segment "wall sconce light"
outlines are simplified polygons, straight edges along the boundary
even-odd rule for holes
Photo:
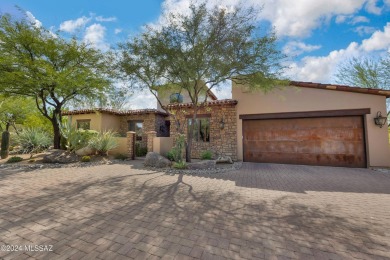
[[[376,117],[374,119],[375,124],[379,126],[381,129],[384,126],[387,120],[387,117],[383,117],[380,111],[378,111]]]
[[[224,129],[225,123],[223,117],[220,122],[220,128],[221,130]]]

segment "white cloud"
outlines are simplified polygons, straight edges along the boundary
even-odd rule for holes
[[[290,64],[291,69],[288,71],[287,76],[294,80],[308,81],[328,83],[332,80],[332,76],[336,71],[337,67],[340,63],[353,57],[359,57],[369,55],[374,51],[381,51],[383,52],[390,51],[390,22],[384,27],[383,31],[376,31],[367,39],[363,40],[361,44],[354,42],[350,43],[348,47],[345,49],[336,50],[331,52],[326,56],[314,57],[316,56],[310,56],[304,57],[301,61]]]
[[[377,2],[379,1],[376,0],[368,0],[365,6],[366,11],[373,14],[380,15],[382,11],[382,8],[377,6]]]
[[[115,34],[118,34],[122,32],[122,29],[118,28],[117,27],[114,31]]]
[[[35,17],[31,12],[27,11],[26,12],[27,19],[36,27],[39,28],[42,26],[42,23],[37,19]]]
[[[94,19],[96,19],[96,21],[103,22],[112,22],[117,20],[117,18],[115,17],[108,17],[98,16]]]
[[[350,19],[350,16],[344,15],[339,15],[337,16],[336,17],[335,21],[337,24],[344,23],[349,17]]]
[[[377,31],[372,34],[372,36],[368,39],[363,40],[362,44],[362,48],[366,51],[375,51],[386,50],[390,51],[390,22],[388,22],[384,27],[383,31]]]
[[[321,48],[321,45],[315,45],[305,44],[304,42],[298,41],[290,41],[285,45],[283,49],[283,53],[289,56],[297,56],[303,53],[308,52],[313,52],[311,51],[317,50]]]
[[[76,30],[85,26],[85,25],[92,19],[84,16],[74,20],[67,20],[60,24],[60,30],[71,33],[75,32]]]
[[[350,24],[354,25],[358,23],[368,23],[370,21],[367,17],[363,16],[357,16],[353,17],[350,23]]]
[[[275,28],[279,36],[305,37],[310,35],[311,31],[321,27],[325,23],[329,22],[332,17],[336,17],[336,22],[341,23],[353,17],[353,15],[363,8],[366,8],[368,12],[378,14],[380,8],[376,4],[376,0],[330,0],[324,1],[302,0],[245,0],[208,0],[206,6],[234,6],[238,5],[249,6],[254,6],[257,10],[264,6],[263,11],[259,13],[259,20],[264,19],[270,21]],[[163,13],[165,15],[170,12],[174,12],[179,13],[188,12],[188,7],[192,0],[165,0],[162,5]],[[163,14],[158,21],[159,24],[167,22]],[[364,22],[361,16],[354,22]],[[390,0],[385,0],[389,2]]]
[[[109,45],[106,43],[105,38],[106,29],[104,26],[95,23],[87,27],[84,38],[84,42],[91,44],[94,48],[101,49],[99,50],[105,51],[109,49]]]
[[[376,30],[376,28],[375,27],[367,26],[359,26],[354,29],[355,33],[356,32],[361,36],[362,36],[374,33]]]

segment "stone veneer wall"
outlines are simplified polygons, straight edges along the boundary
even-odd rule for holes
[[[210,142],[197,142],[193,139],[192,154],[191,158],[200,158],[201,152],[208,150],[212,151],[214,157],[219,155],[230,156],[233,160],[237,160],[237,137],[236,130],[237,126],[236,117],[236,107],[232,104],[225,104],[221,105],[215,105],[202,108],[198,113],[198,115],[210,114]],[[192,115],[192,108],[180,108],[180,111],[176,113],[177,109],[172,109],[180,120],[180,125],[185,124],[184,128],[184,132],[187,136],[187,119],[185,115]],[[171,118],[170,136],[176,140],[177,134],[178,134],[176,124],[173,118]],[[224,129],[220,129],[220,123],[222,118],[224,119],[225,125]]]
[[[161,115],[153,113],[149,113],[147,114],[139,114],[120,116],[120,131],[119,131],[121,135],[125,135],[128,130],[128,121],[132,120],[143,121],[143,132],[141,144],[142,146],[147,147],[147,133],[150,131],[155,131],[157,132],[157,136],[161,136],[160,125],[165,125],[165,118]]]

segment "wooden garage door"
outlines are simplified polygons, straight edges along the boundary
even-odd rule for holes
[[[351,167],[366,167],[365,145],[363,116],[344,116],[341,117],[301,118],[283,119],[243,120],[243,139],[244,161],[251,162],[258,162],[315,165]]]

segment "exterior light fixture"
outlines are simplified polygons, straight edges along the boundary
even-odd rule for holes
[[[383,117],[380,111],[378,111],[376,117],[374,119],[375,124],[379,126],[381,129],[384,126],[387,120],[387,117]]]
[[[222,118],[220,122],[220,128],[221,130],[224,129],[225,125],[224,119]]]

